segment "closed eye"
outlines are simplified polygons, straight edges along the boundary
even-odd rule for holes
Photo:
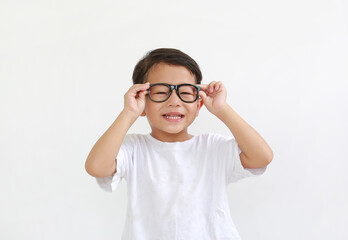
[[[187,92],[180,92],[180,95],[193,95],[193,93]]]

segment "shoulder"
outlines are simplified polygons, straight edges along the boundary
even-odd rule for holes
[[[146,139],[148,138],[147,135],[143,134],[128,134],[124,137],[123,144],[124,145],[132,145],[143,144],[147,142]]]
[[[221,134],[215,133],[205,133],[203,134],[197,135],[195,138],[197,143],[206,145],[210,147],[214,147],[221,146],[227,144],[236,144],[236,142],[233,136],[226,136]]]
[[[124,139],[124,140],[128,140],[128,141],[132,140],[136,140],[141,139],[146,137],[146,135],[142,134],[130,133],[132,134],[127,134]]]
[[[228,141],[235,139],[231,136],[226,136],[221,134],[215,133],[202,133],[204,134],[197,135],[196,138],[198,140],[211,142]]]

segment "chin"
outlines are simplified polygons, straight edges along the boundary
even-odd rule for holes
[[[183,129],[184,128],[164,128],[166,129],[161,129],[160,131],[166,134],[176,135],[183,134],[187,133],[187,128]]]

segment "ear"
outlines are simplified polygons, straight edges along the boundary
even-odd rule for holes
[[[200,97],[197,101],[197,110],[196,117],[198,117],[199,113],[200,110],[203,105],[203,101]]]

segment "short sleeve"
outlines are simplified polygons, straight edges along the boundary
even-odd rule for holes
[[[129,174],[130,164],[131,163],[133,158],[132,149],[133,149],[132,144],[132,136],[128,135],[127,135],[124,140],[120,148],[116,160],[117,158],[117,166],[116,173],[110,176],[105,177],[101,178],[96,178],[96,180],[99,186],[104,190],[108,192],[110,192],[115,191],[118,185],[121,181],[123,178],[127,178],[128,174]]]
[[[230,184],[239,180],[247,177],[251,177],[261,175],[264,173],[267,167],[260,168],[254,169],[244,168],[241,162],[239,155],[242,152],[238,145],[237,141],[231,137],[223,137],[220,140],[220,155],[224,162],[225,168],[226,184]]]

